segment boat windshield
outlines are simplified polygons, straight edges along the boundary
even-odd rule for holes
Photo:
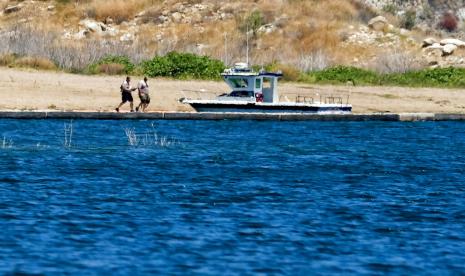
[[[234,91],[232,92],[227,96],[232,97],[253,97],[253,92],[249,91]]]
[[[248,86],[248,79],[246,78],[231,78],[229,79],[228,79],[233,88],[247,88]]]

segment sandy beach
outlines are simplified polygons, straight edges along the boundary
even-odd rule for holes
[[[119,87],[125,76],[89,76],[55,72],[0,68],[0,91],[2,98],[0,105],[0,110],[41,110],[112,111],[121,102]],[[396,87],[358,87],[309,85],[300,83],[280,83],[279,87],[282,99],[294,101],[297,95],[319,99],[328,96],[337,96],[349,101],[353,106],[353,113],[392,112],[398,113],[405,112],[458,113],[465,113],[465,89],[404,88]],[[149,111],[193,111],[190,107],[179,103],[178,99],[184,96],[196,98],[201,97],[211,97],[229,90],[225,83],[212,81],[184,81],[164,79],[149,79],[152,102],[149,107]],[[122,107],[123,112],[129,111],[129,104]],[[139,77],[133,77],[133,86],[139,81]],[[135,92],[135,104],[140,103]]]

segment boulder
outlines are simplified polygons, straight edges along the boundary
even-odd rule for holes
[[[54,5],[50,5],[47,7],[47,11],[54,11],[55,10],[55,6]]]
[[[119,33],[119,30],[115,28],[111,27],[107,27],[103,33],[102,32],[102,36],[114,37],[115,36]]]
[[[73,36],[74,39],[77,40],[83,39],[88,37],[90,34],[89,30],[85,29],[86,30],[82,30],[75,34]]]
[[[443,47],[441,44],[437,43],[433,43],[433,44],[425,48],[425,50],[440,49],[441,49],[442,51]]]
[[[444,39],[440,41],[440,44],[443,45],[451,44],[455,45],[459,47],[465,47],[465,42],[463,41],[462,40],[449,38],[450,39]]]
[[[125,34],[120,37],[120,41],[123,42],[133,42],[134,40],[134,35],[130,33],[127,33]]]
[[[276,26],[275,26],[272,24],[268,24],[261,26],[257,31],[258,33],[267,34],[272,33],[275,29],[276,31]]]
[[[85,19],[87,20],[81,20],[80,25],[82,26],[90,33],[94,33],[99,35],[103,35],[107,34],[107,30],[110,28],[107,25],[102,22],[99,22],[92,20]]]
[[[453,54],[453,53],[458,47],[456,45],[452,44],[446,44],[445,46],[444,44],[442,51],[443,51],[443,55],[449,55]]]
[[[425,38],[422,43],[422,48],[424,48],[430,46],[434,44],[436,44],[439,42],[435,39],[430,37],[429,38]]]
[[[383,31],[387,28],[389,23],[388,22],[386,18],[382,16],[378,16],[374,18],[373,18],[368,22],[368,26],[374,30],[379,31]]]
[[[461,8],[457,10],[456,15],[459,19],[460,21],[464,21],[465,19],[465,8]]]
[[[444,46],[443,46],[438,43],[436,43],[432,45],[425,48],[424,47],[424,52],[429,56],[439,57],[443,55],[443,52]]]
[[[112,18],[110,17],[108,17],[106,18],[104,23],[108,25],[111,24],[115,23],[114,22]]]
[[[18,12],[21,8],[21,6],[19,5],[14,5],[10,6],[7,6],[4,10],[4,14],[10,14],[16,12]]]
[[[80,23],[79,24],[89,31],[91,32],[95,32],[99,33],[103,31],[104,31],[105,27],[103,28],[101,26],[105,24],[92,20],[87,19],[80,21]]]

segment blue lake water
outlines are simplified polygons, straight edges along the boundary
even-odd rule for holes
[[[435,123],[336,122],[177,121],[97,121],[85,120],[72,122],[72,134],[64,134],[69,121],[22,120],[0,120],[0,274],[161,274],[288,274],[297,275],[320,274],[456,274],[465,272],[465,124],[453,122]]]

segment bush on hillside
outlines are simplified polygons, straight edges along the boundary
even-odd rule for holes
[[[394,4],[387,4],[383,6],[382,10],[387,13],[389,13],[393,15],[395,15],[397,13],[398,9],[396,5]]]
[[[249,14],[245,20],[240,26],[240,30],[244,32],[247,32],[247,30],[252,31],[252,32],[254,36],[256,35],[258,30],[261,26],[265,24],[265,20],[263,15],[261,11],[256,10]]]
[[[445,12],[440,20],[439,27],[450,32],[452,32],[456,30],[458,26],[458,20],[456,16],[453,13],[449,12]]]
[[[443,68],[427,69],[416,71],[412,71],[401,74],[387,74],[382,77],[382,84],[387,85],[413,86],[422,87],[465,87],[465,68],[456,68],[450,67],[448,68]]]
[[[353,67],[338,66],[327,70],[312,72],[307,74],[302,77],[303,81],[311,83],[332,84],[345,84],[350,82],[356,85],[380,85],[397,86],[420,87],[432,87],[465,88],[465,68],[440,68],[411,71],[400,73],[383,74],[379,75],[374,72]]]
[[[89,65],[86,71],[91,74],[103,73],[112,75],[117,74],[130,74],[135,70],[135,65],[131,62],[129,58],[125,56],[115,56],[109,55],[104,57],[95,63]]]
[[[401,19],[401,27],[406,29],[410,30],[415,26],[416,22],[416,11],[414,10],[407,10],[403,15]]]
[[[183,78],[206,79],[218,79],[225,68],[224,63],[206,56],[200,56],[189,53],[182,53],[172,52],[164,56],[155,56],[152,60],[146,61],[141,64],[142,68],[144,74],[151,77],[157,77],[159,76],[164,77]]]

